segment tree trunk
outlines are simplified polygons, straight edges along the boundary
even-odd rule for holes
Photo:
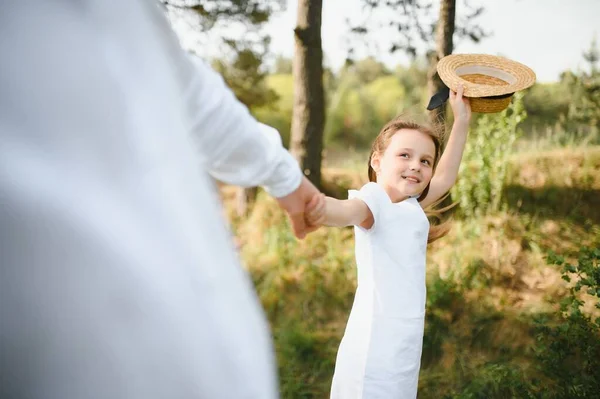
[[[323,79],[323,56],[321,38],[321,28],[322,0],[298,0],[297,26],[294,31],[295,35],[295,52],[293,64],[294,88],[294,100],[291,133],[291,152],[298,161],[304,173],[310,181],[318,187],[321,187],[321,169],[323,142],[323,134],[325,119]]]
[[[428,85],[430,97],[442,89],[444,85],[439,76],[436,70],[437,62],[442,58],[452,53],[453,49],[453,36],[455,28],[455,10],[456,0],[441,0],[440,5],[439,19],[436,28],[436,47],[435,51],[430,57],[430,68],[428,74]],[[431,111],[430,117],[432,123],[439,123],[445,125],[446,117],[445,113],[446,107],[446,103],[444,105]]]
[[[245,188],[241,187],[237,187],[236,192],[236,214],[240,217],[246,216],[249,212],[251,207],[254,203],[257,197],[258,191],[258,187]]]

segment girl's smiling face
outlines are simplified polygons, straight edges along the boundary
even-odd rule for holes
[[[399,129],[392,137],[383,154],[379,153],[373,154],[371,165],[377,174],[377,183],[383,186],[393,202],[398,202],[410,197],[420,195],[428,185],[433,175],[433,169],[436,153],[435,144],[430,136],[418,130],[410,129]]]

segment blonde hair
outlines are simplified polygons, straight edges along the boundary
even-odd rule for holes
[[[442,137],[439,132],[444,130],[437,128],[431,128],[413,121],[397,118],[384,125],[372,145],[368,161],[368,177],[370,182],[377,182],[377,177],[375,171],[371,165],[372,158],[376,154],[383,154],[387,148],[393,136],[401,130],[406,129],[416,130],[429,136],[434,143],[435,149],[433,168],[434,173],[441,155],[442,149]],[[446,235],[450,229],[450,221],[446,221],[442,222],[442,217],[444,213],[456,205],[458,203],[454,203],[442,208],[436,208],[448,197],[449,193],[445,193],[441,198],[431,205],[426,208],[425,212],[428,218],[438,221],[431,225],[428,236],[428,244]],[[430,182],[418,198],[419,203],[427,196],[430,186]]]

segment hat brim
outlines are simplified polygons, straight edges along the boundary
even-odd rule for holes
[[[518,62],[503,57],[484,54],[452,54],[441,59],[437,65],[437,70],[441,79],[451,90],[456,91],[459,85],[464,85],[464,96],[473,98],[501,96],[514,93],[532,86],[535,82],[536,76],[532,69]]]

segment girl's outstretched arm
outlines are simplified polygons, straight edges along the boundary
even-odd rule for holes
[[[440,199],[455,183],[467,138],[468,130],[471,118],[471,107],[468,99],[463,97],[464,88],[460,85],[456,93],[451,91],[450,94],[450,102],[454,117],[454,122],[448,142],[438,164],[435,172],[430,184],[430,188],[428,194],[421,202],[422,207],[425,208]]]
[[[314,197],[307,207],[307,212],[306,216],[308,223],[312,226],[326,226],[341,227],[357,225],[367,229],[371,228],[374,222],[373,214],[365,202],[357,198],[345,200],[340,200],[322,195]]]

